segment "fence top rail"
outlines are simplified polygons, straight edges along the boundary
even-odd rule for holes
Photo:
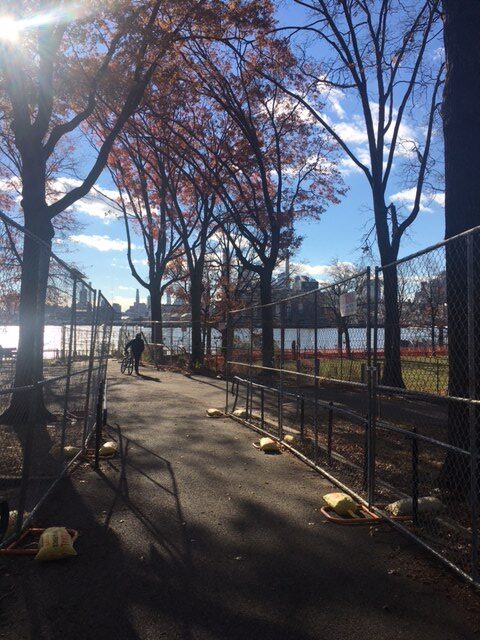
[[[31,232],[8,216],[0,209],[0,218],[5,224],[13,227],[25,235],[36,241],[46,249],[51,257],[62,267],[68,272],[71,278],[81,281],[82,285],[91,290],[92,292],[95,291],[85,280],[85,276],[77,269],[69,265],[55,254],[47,242],[46,242]]]
[[[361,277],[366,277],[370,272],[370,266],[365,269],[341,280],[329,283],[312,290],[277,300],[263,305],[259,304],[253,305],[239,309],[227,311],[229,315],[237,314],[256,309],[271,307],[278,305],[309,296],[314,296],[319,293],[340,285],[348,283]]]
[[[471,452],[429,436],[407,430],[377,419],[375,428],[395,433],[404,437],[408,440],[417,440],[428,443],[443,449],[469,457],[471,456]]]
[[[479,225],[456,235],[448,238],[436,244],[430,246],[397,260],[381,266],[376,267],[377,272],[383,271],[388,268],[392,268],[401,264],[422,256],[430,252],[443,247],[462,238],[464,238],[474,234],[480,231],[480,225]]]
[[[306,402],[317,406],[328,411],[332,411],[339,414],[349,416],[365,426],[368,424],[368,418],[359,414],[332,401],[328,401],[317,398],[307,393],[297,393],[282,391],[282,394],[287,397],[297,398]],[[266,390],[270,392],[280,394],[280,389],[279,388],[267,386],[260,383],[256,383],[244,378],[238,376],[234,376],[233,380],[248,386],[250,386]]]

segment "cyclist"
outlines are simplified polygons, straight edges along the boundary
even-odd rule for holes
[[[135,371],[136,375],[140,375],[139,372],[139,364],[141,355],[145,348],[145,344],[141,334],[139,332],[135,337],[125,345],[125,354],[130,348],[134,359]]]

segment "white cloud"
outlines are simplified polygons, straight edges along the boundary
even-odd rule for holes
[[[343,156],[340,160],[338,164],[338,168],[340,172],[341,172],[343,176],[349,176],[356,173],[362,173],[362,169],[348,156]]]
[[[83,213],[86,215],[104,220],[108,224],[110,220],[118,218],[119,212],[115,201],[119,198],[117,190],[102,187],[97,183],[88,194],[83,198],[74,203],[68,210],[77,213]],[[72,189],[81,185],[82,181],[74,178],[66,177],[60,177],[49,184],[49,194],[48,201],[53,202],[57,200]]]
[[[127,286],[119,285],[118,288],[119,290],[126,291],[135,291],[135,289],[136,288]]]
[[[295,274],[308,275],[322,282],[331,280],[330,279],[334,276],[336,271],[338,271],[338,267],[343,267],[354,268],[354,264],[346,260],[335,265],[323,264],[315,265],[299,263],[291,263],[291,270],[294,275]]]
[[[368,138],[366,130],[363,123],[358,122],[358,117],[354,117],[351,122],[341,122],[334,125],[334,130],[342,139],[346,144],[364,144],[368,142]]]
[[[121,305],[122,309],[122,311],[125,311],[133,304],[134,300],[134,296],[128,297],[123,296],[119,295],[113,295],[109,300],[113,303],[117,303]]]
[[[84,245],[102,252],[115,251],[123,251],[127,249],[127,242],[119,239],[113,239],[107,236],[79,234],[77,235],[71,235],[70,240],[78,244]]]
[[[331,109],[338,117],[342,119],[345,117],[346,113],[341,103],[345,99],[345,94],[342,90],[335,88],[331,88],[329,92],[328,91],[327,102]]]
[[[434,193],[431,192],[422,194],[420,205],[420,212],[434,212],[430,205],[434,204],[438,206],[443,207],[445,203],[445,194],[440,192]],[[390,196],[390,198],[393,202],[410,207],[414,205],[416,190],[414,187],[400,191]]]

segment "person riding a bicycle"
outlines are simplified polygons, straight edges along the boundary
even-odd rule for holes
[[[125,345],[125,354],[130,349],[134,359],[135,371],[136,374],[139,375],[139,364],[141,356],[145,348],[145,344],[141,334],[139,332],[135,337]]]

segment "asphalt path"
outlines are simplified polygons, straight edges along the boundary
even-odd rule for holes
[[[41,526],[60,524],[79,529],[78,558],[42,566],[29,559],[15,559],[0,563],[0,595],[13,586],[11,594],[0,600],[0,638],[32,638],[40,640],[181,640],[255,640],[422,639],[449,640],[479,638],[480,623],[478,596],[391,530],[341,527],[325,522],[320,510],[322,495],[335,488],[289,453],[268,457],[251,446],[257,435],[232,420],[207,418],[207,407],[222,407],[224,395],[221,383],[206,379],[190,379],[175,373],[149,373],[140,378],[120,376],[116,362],[110,364],[108,434],[119,443],[120,456],[103,464],[99,474],[85,464],[64,481],[46,503],[39,516]]]

